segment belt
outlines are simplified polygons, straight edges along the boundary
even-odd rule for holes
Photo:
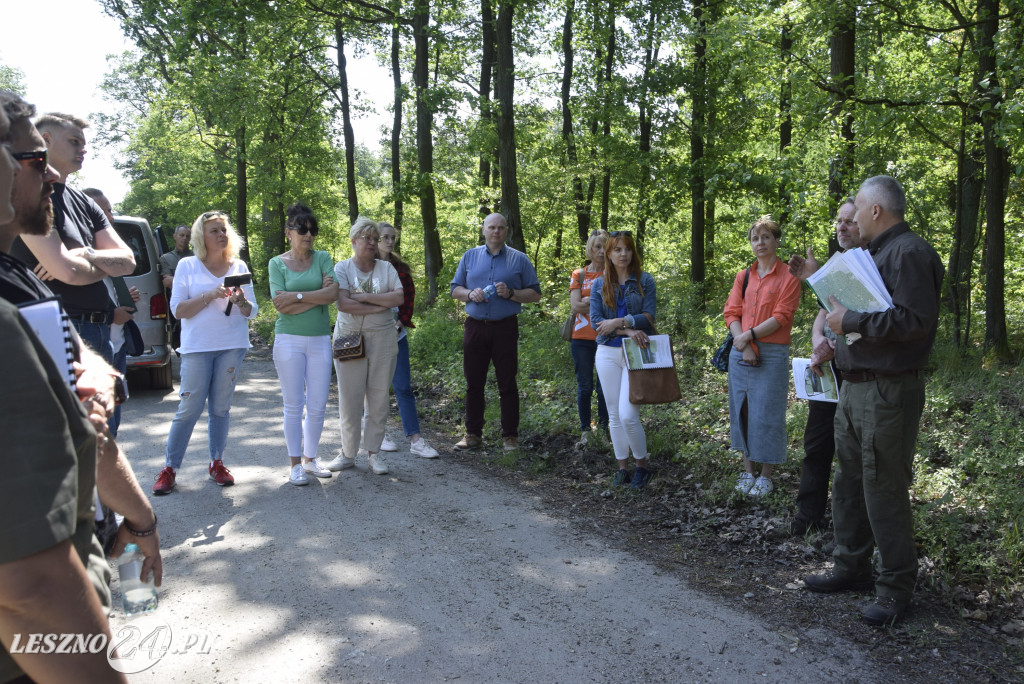
[[[501,319],[497,319],[493,320],[489,319],[478,319],[471,317],[468,319],[478,323],[488,325],[492,325],[502,323],[507,321],[511,319],[515,319],[518,317],[516,315],[512,315]]]
[[[69,314],[70,319],[97,324],[110,324],[111,318],[107,312],[94,311],[77,314]]]
[[[898,373],[889,374],[877,373],[869,371],[855,371],[851,372],[845,371],[840,371],[843,380],[847,382],[860,383],[874,381],[879,379],[896,377],[904,375],[910,375],[919,376],[919,370],[912,370]]]

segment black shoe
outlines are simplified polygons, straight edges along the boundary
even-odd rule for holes
[[[646,468],[637,467],[634,472],[634,475],[630,483],[630,487],[634,489],[643,489],[651,479],[652,473]]]
[[[846,591],[862,591],[872,589],[874,584],[870,577],[858,578],[830,572],[825,574],[811,575],[804,578],[805,589],[820,593],[830,593]]]
[[[803,537],[810,533],[821,532],[825,528],[820,521],[811,521],[798,515],[793,520],[791,524],[791,535],[795,537]]]
[[[631,478],[632,477],[630,473],[627,469],[619,469],[616,474],[612,482],[612,487],[630,484]]]
[[[874,626],[892,626],[903,617],[909,606],[909,600],[901,600],[891,596],[877,596],[872,602],[865,605],[861,611],[862,618],[868,624]]]

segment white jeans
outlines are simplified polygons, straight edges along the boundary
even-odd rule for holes
[[[635,460],[642,460],[647,458],[646,436],[639,415],[639,406],[629,402],[629,393],[628,372],[621,348],[599,345],[596,353],[595,364],[607,407],[609,418],[609,429],[615,455],[621,466],[627,460],[631,449]]]
[[[284,433],[288,456],[298,458],[301,454],[310,459],[315,458],[323,427],[331,377],[332,348],[330,335],[308,336],[277,334],[275,338],[273,356],[280,383],[284,408]],[[305,421],[302,415],[305,406]]]

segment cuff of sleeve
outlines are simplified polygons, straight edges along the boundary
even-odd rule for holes
[[[635,316],[628,314],[623,319],[628,323],[628,327],[632,328],[636,328]]]
[[[859,322],[863,314],[859,312],[848,310],[846,314],[843,316],[842,323],[844,334],[848,334],[852,332],[859,332]]]

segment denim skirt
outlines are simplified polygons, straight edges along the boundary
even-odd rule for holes
[[[789,345],[758,342],[759,366],[742,365],[742,353],[733,348],[730,354],[728,375],[729,383],[730,435],[732,449],[740,451],[751,461],[769,464],[777,464],[785,462],[787,445],[786,418],[790,374]],[[746,407],[745,421],[741,413],[745,403]]]

